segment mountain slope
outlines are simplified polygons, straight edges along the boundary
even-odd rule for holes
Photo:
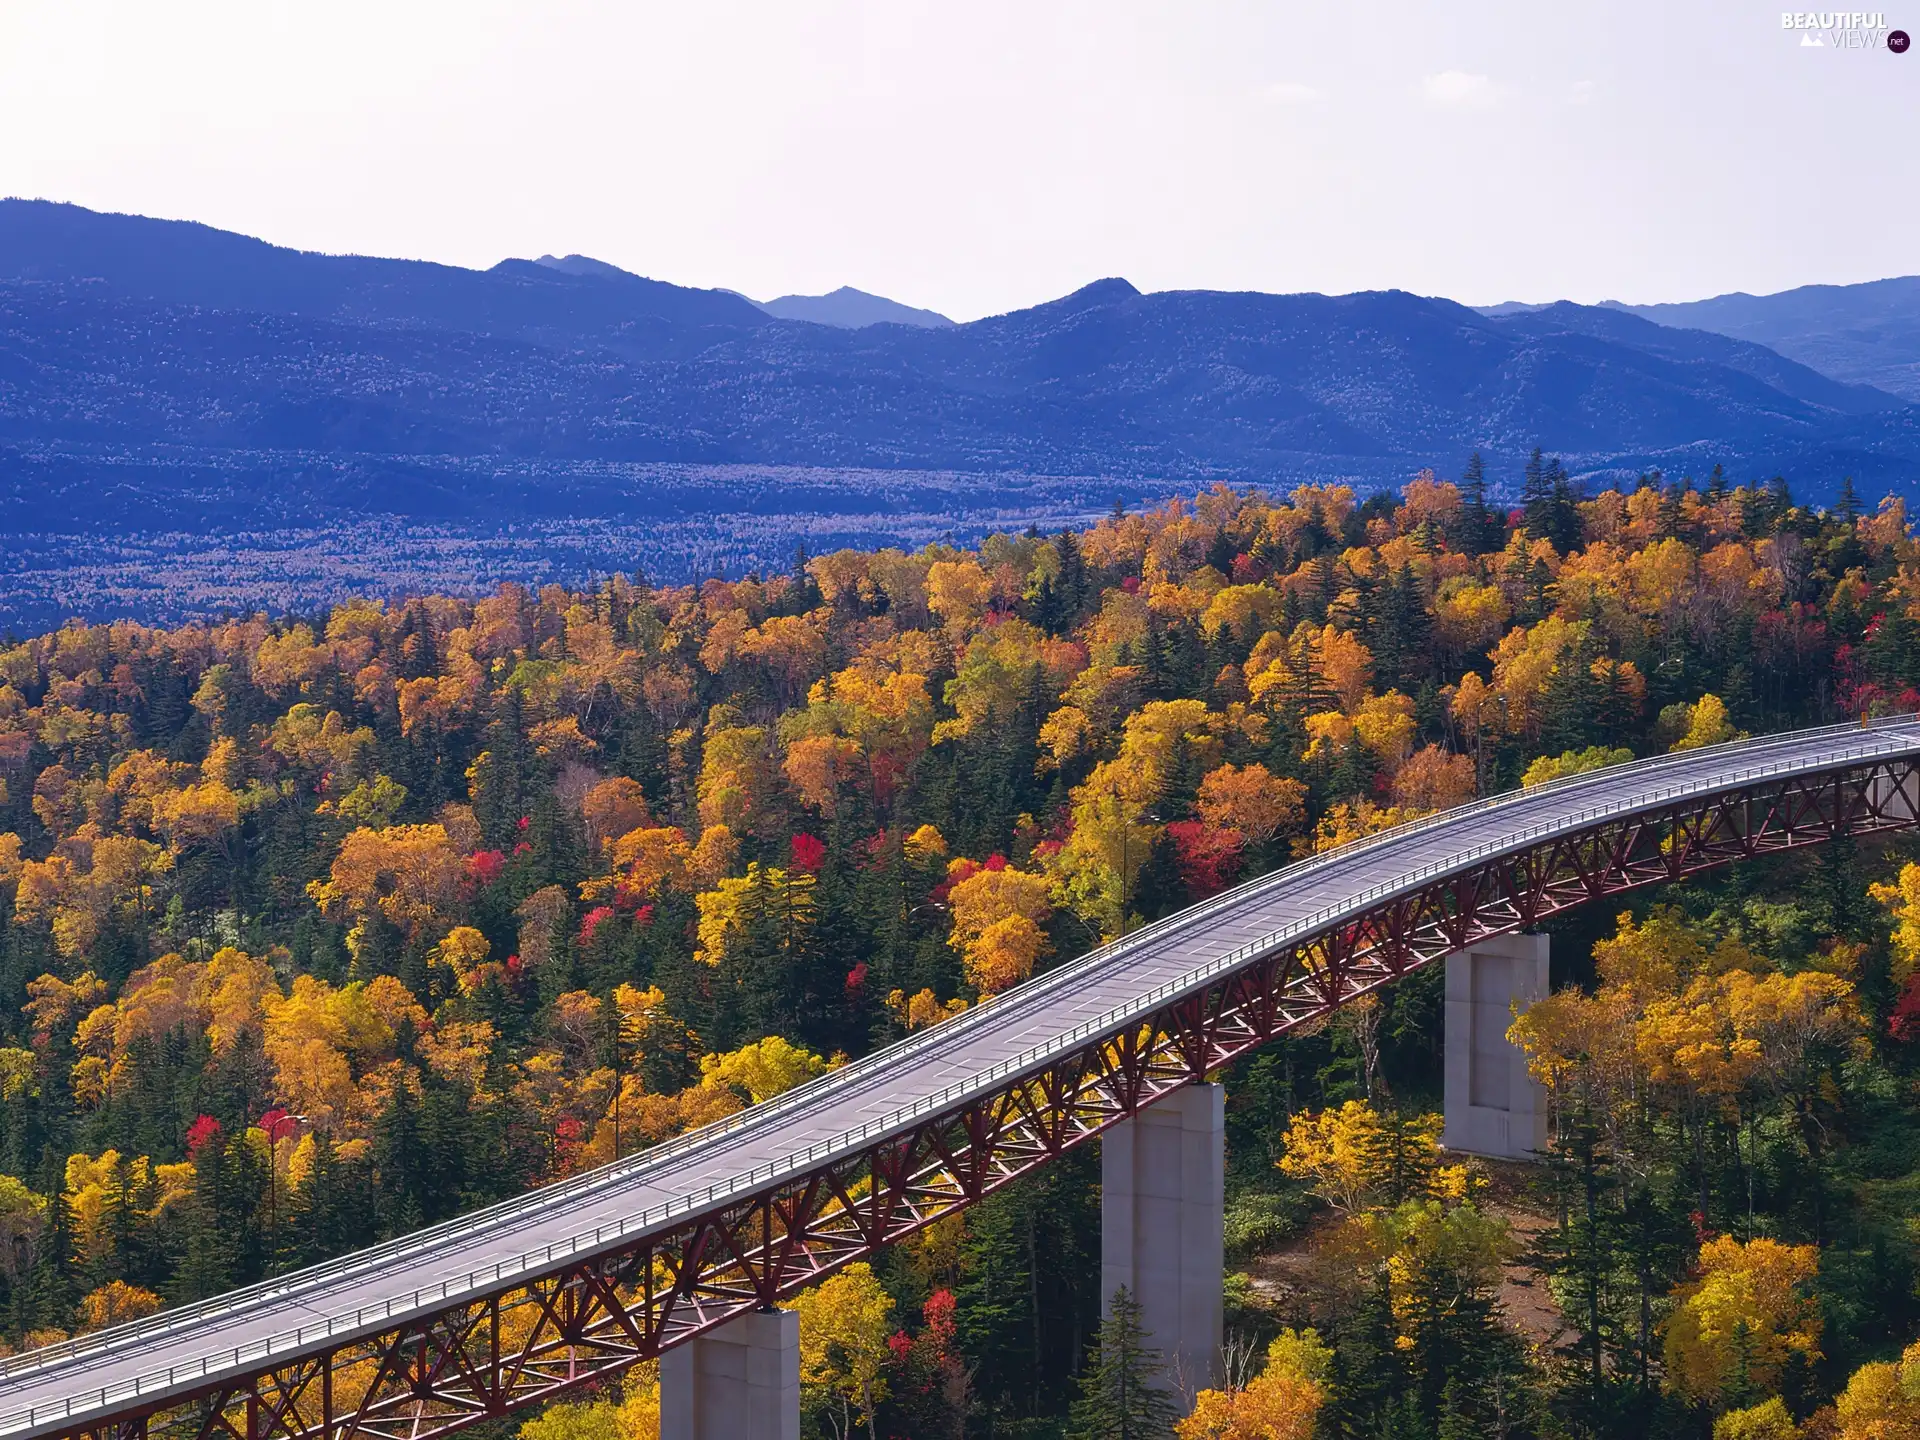
[[[1700,329],[1669,327],[1616,308],[1581,306],[1565,301],[1493,317],[1508,334],[1580,334],[1614,342],[1680,362],[1702,362],[1739,371],[1791,397],[1848,414],[1866,415],[1898,410],[1904,402],[1898,397],[1868,384],[1851,384],[1834,379],[1815,368],[1789,360],[1764,345]]]
[[[62,285],[95,284],[116,297],[185,307],[512,336],[563,345],[593,344],[636,355],[672,354],[722,331],[758,328],[768,318],[749,302],[728,292],[693,290],[619,272],[575,274],[526,261],[506,261],[485,272],[432,263],[296,251],[198,224],[92,212],[77,206],[22,200],[0,200],[0,280]]]
[[[1759,344],[1839,380],[1876,386],[1911,402],[1920,402],[1920,275],[1844,286],[1814,285],[1763,296],[1733,293],[1695,302],[1638,306],[1614,305],[1619,309],[1664,325],[1709,331]]]
[[[762,310],[776,317],[844,328],[857,329],[878,324],[901,324],[925,328],[940,328],[952,326],[954,321],[935,311],[915,308],[847,286],[819,296],[786,295],[758,304]]]

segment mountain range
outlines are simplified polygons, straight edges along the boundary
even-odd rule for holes
[[[1794,360],[1842,380],[1873,385],[1920,404],[1920,275],[1843,286],[1812,285],[1764,296],[1734,293],[1690,303],[1617,307],[1664,325],[1697,328],[1764,345]]]
[[[471,526],[559,516],[630,516],[731,502],[725,486],[683,493],[660,481],[659,465],[809,467],[1001,477],[1074,476],[1137,493],[1169,493],[1208,481],[1395,483],[1425,465],[1451,471],[1475,448],[1507,482],[1536,444],[1589,476],[1727,468],[1738,479],[1787,474],[1807,494],[1851,476],[1866,490],[1905,487],[1920,473],[1920,413],[1853,349],[1842,366],[1830,352],[1860,325],[1742,296],[1705,302],[1695,329],[1673,324],[1675,307],[1512,306],[1497,314],[1394,290],[1340,296],[1180,291],[1143,294],[1122,279],[1103,279],[1050,303],[965,324],[862,322],[847,305],[893,303],[841,290],[839,319],[791,318],[805,308],[651,280],[581,256],[504,261],[484,272],[423,262],[303,253],[195,224],[110,215],[42,201],[0,201],[0,532],[118,533],[155,525],[182,533],[324,523],[366,514]],[[1875,342],[1891,358],[1913,343],[1920,326],[1889,324]],[[999,482],[956,487],[956,511]],[[795,508],[834,501],[815,488],[793,495]]]

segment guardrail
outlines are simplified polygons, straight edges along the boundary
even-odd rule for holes
[[[501,1222],[532,1215],[615,1186],[745,1128],[762,1126],[929,1048],[949,1048],[957,1038],[1031,1007],[1085,975],[1271,889],[1283,888],[1325,868],[1346,867],[1359,858],[1485,811],[1535,802],[1571,790],[1607,785],[1624,773],[1693,766],[1709,755],[1802,744],[1824,734],[1860,734],[1858,726],[1843,725],[1723,744],[1673,756],[1652,757],[1563,778],[1528,790],[1484,798],[1410,821],[1331,852],[1309,858],[1245,882],[1171,916],[1152,923],[917,1036],[911,1036],[749,1110],[710,1123],[627,1158],[430,1227],[297,1272],[75,1340],[0,1361],[0,1381],[82,1354],[95,1354],[122,1341],[166,1334],[266,1299],[287,1297],[324,1283],[380,1268],[389,1261],[433,1249],[442,1241],[478,1233]],[[1875,729],[1912,720],[1909,716],[1877,722]]]
[[[406,1316],[486,1293],[513,1278],[653,1230],[905,1130],[926,1116],[959,1106],[1106,1033],[1113,1033],[1229,973],[1370,908],[1374,901],[1556,833],[1587,828],[1592,822],[1776,776],[1827,772],[1920,747],[1920,737],[1909,732],[1904,745],[1896,738],[1730,771],[1713,769],[1690,780],[1554,816],[1375,883],[1243,945],[1096,1017],[858,1127],[634,1215],[388,1299],[68,1397],[58,1406],[42,1405],[0,1415],[0,1435],[182,1386],[335,1338],[353,1336]],[[630,1179],[732,1133],[775,1123],[781,1116],[926,1049],[1027,1008],[1078,976],[1259,895],[1490,810],[1520,806],[1617,780],[1630,771],[1642,778],[1669,769],[1695,769],[1702,759],[1805,745],[1823,736],[1871,734],[1913,725],[1915,717],[1899,716],[1861,726],[1841,725],[1722,745],[1653,760],[1639,760],[1453,808],[1268,874],[1149,926],[968,1013],[777,1098],[584,1176],[296,1274],[0,1362],[2,1381],[181,1330],[334,1280],[347,1279],[522,1215],[547,1212]]]

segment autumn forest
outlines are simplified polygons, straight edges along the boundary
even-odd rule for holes
[[[1595,494],[1536,452],[1517,506],[1495,505],[1480,461],[1363,498],[1336,484],[1277,494],[1223,488],[1073,532],[994,535],[977,546],[799,555],[785,574],[346,603],[324,614],[68,626],[0,650],[0,1354],[106,1326],[306,1265],[604,1163],[771,1097],[1237,881],[1451,805],[1630,758],[1920,706],[1920,550],[1900,501],[1798,505],[1786,485],[1661,477]],[[1439,1149],[1441,989],[1430,969],[1226,1070],[1229,1374],[1182,1416],[1133,1385],[1156,1361],[1099,1287],[1099,1159],[1085,1149],[798,1299],[807,1433],[819,1436],[1255,1440],[1651,1435],[1739,1440],[1920,1438],[1920,841],[1783,855],[1554,922],[1554,993],[1511,1031],[1553,1104],[1553,1153],[1537,1166],[1463,1162]],[[659,1432],[656,1382],[641,1372],[492,1431],[537,1440],[649,1440]]]

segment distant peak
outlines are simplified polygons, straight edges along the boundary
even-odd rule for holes
[[[571,254],[561,257],[548,254],[537,258],[533,263],[543,267],[574,276],[624,280],[638,278],[633,273],[605,262],[579,254]]]
[[[1139,297],[1141,293],[1126,279],[1119,277],[1106,277],[1090,283],[1062,298],[1057,304],[1077,309],[1109,304],[1114,304]]]
[[[900,324],[922,328],[946,328],[954,324],[949,318],[935,311],[911,307],[884,297],[844,285],[821,296],[787,295],[765,302],[756,302],[763,311],[780,319],[796,320],[848,329],[859,329],[878,324]]]

